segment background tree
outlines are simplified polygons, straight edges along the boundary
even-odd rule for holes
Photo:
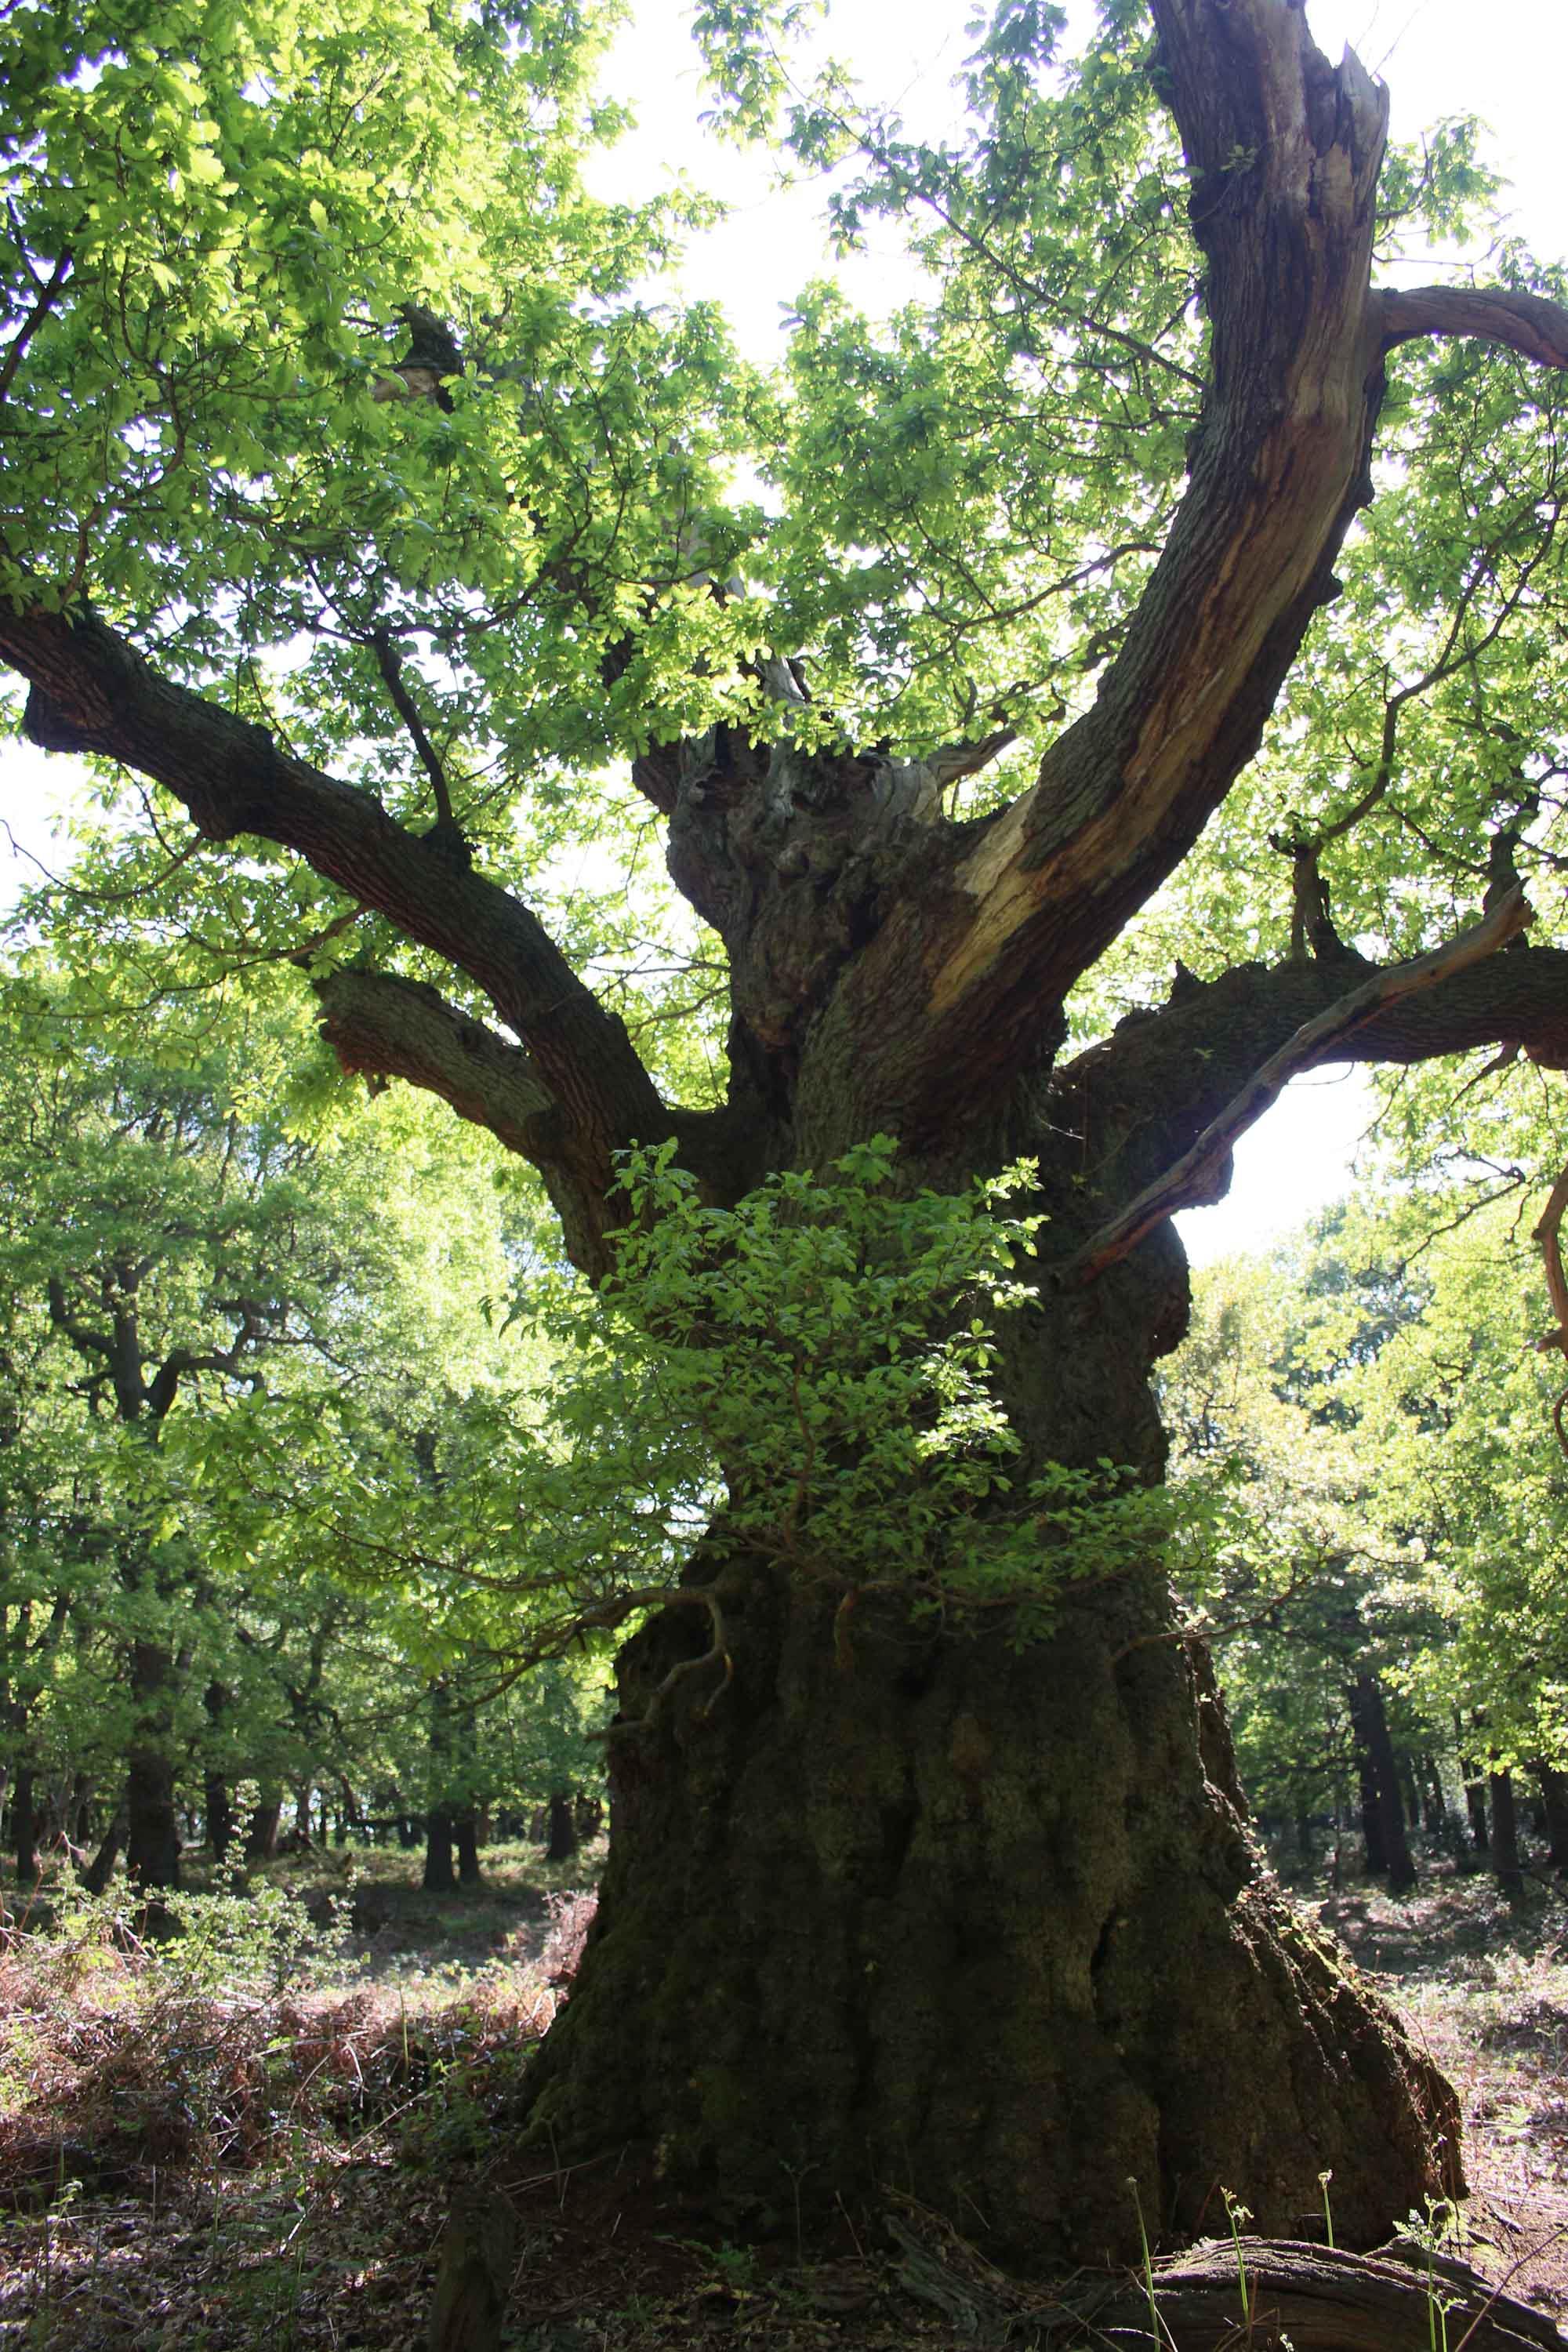
[[[1197,1520],[1202,1556],[1187,1587],[1217,1623],[1239,1627],[1226,1651],[1232,1705],[1249,1784],[1275,1808],[1310,1804],[1365,1763],[1369,1862],[1399,1879],[1400,1814],[1442,1809],[1441,1756],[1466,1788],[1480,1845],[1512,1894],[1522,1888],[1508,1824],[1515,1774],[1525,1769],[1548,1815],[1560,1802],[1564,1686],[1560,1577],[1564,1460],[1554,1425],[1557,1343],[1531,1345],[1528,1301],[1543,1288],[1522,1194],[1542,1203],[1542,1152],[1557,1139],[1515,1106],[1507,1134],[1510,1159],[1474,1162],[1462,1187],[1394,1182],[1327,1216],[1269,1263],[1219,1269],[1203,1278],[1193,1329],[1163,1383],[1163,1402],[1180,1452],[1184,1491],[1199,1498],[1215,1486],[1230,1518]],[[1505,1821],[1501,1849],[1487,1830],[1487,1782]]]
[[[1081,59],[1058,61],[1058,11],[1004,5],[969,62],[963,139],[926,151],[829,82],[784,117],[798,154],[850,161],[837,218],[849,238],[872,209],[906,217],[931,291],[881,327],[806,288],[785,371],[764,382],[734,363],[715,318],[637,299],[673,218],[594,205],[580,185],[595,27],[574,10],[482,11],[339,0],[304,26],[287,0],[183,5],[5,20],[11,193],[0,654],[26,680],[28,736],[152,779],[159,798],[110,814],[83,870],[104,908],[59,946],[84,975],[115,946],[164,987],[279,956],[302,960],[342,1067],[430,1088],[538,1167],[579,1268],[611,1273],[622,1153],[667,1154],[642,1202],[676,1237],[641,1273],[700,1297],[680,1219],[775,1216],[780,1186],[898,1138],[891,1189],[912,1207],[1034,1160],[1032,1300],[999,1320],[988,1374],[1017,1448],[986,1509],[1037,1555],[1048,1628],[940,1601],[945,1519],[900,1587],[844,1553],[812,1574],[750,1517],[750,1448],[724,1461],[719,1516],[621,1662],[611,1865],[587,1967],[534,2075],[533,2120],[561,2151],[627,2140],[752,2214],[899,2180],[1004,2246],[1094,2256],[1137,2243],[1130,2177],[1162,2229],[1194,2229],[1224,2183],[1269,2228],[1295,2229],[1331,2164],[1341,2238],[1365,2242],[1456,2177],[1447,2089],[1281,1910],[1257,1869],[1224,1725],[1201,1653],[1174,1640],[1158,1557],[1072,1587],[1041,1485],[1162,1474],[1149,1369],[1183,1331],[1186,1279],[1168,1212],[1224,1188],[1226,1146],[1290,1069],[1342,1053],[1398,1065],[1510,1041],[1549,1066],[1568,1055],[1568,958],[1549,944],[1494,956],[1524,918],[1512,874],[1556,853],[1561,289],[1506,246],[1492,287],[1386,283],[1403,238],[1458,230],[1482,187],[1462,133],[1388,160],[1383,99],[1352,56],[1331,67],[1288,0],[1110,0]],[[593,833],[606,861],[657,823],[689,918],[593,911],[563,884],[563,847]],[[754,129],[785,95],[771,16],[742,1],[700,19],[724,108]],[[452,373],[413,381],[410,323],[426,311],[451,339]]]
[[[134,1881],[148,1887],[177,1884],[182,1837],[176,1799],[198,1795],[211,1842],[226,1851],[234,1832],[226,1790],[243,1777],[263,1790],[247,1838],[269,1851],[286,1789],[305,1814],[317,1780],[354,1760],[353,1717],[367,1706],[348,1660],[376,1639],[405,1684],[408,1641],[383,1592],[334,1580],[330,1557],[311,1555],[308,1510],[288,1530],[261,1529],[248,1423],[279,1423],[270,1443],[292,1448],[297,1476],[374,1477],[372,1449],[331,1454],[317,1439],[323,1410],[380,1428],[437,1383],[483,1380],[522,1351],[488,1328],[474,1296],[509,1282],[501,1200],[455,1132],[422,1153],[419,1124],[362,1113],[329,1135],[282,1100],[260,1101],[279,1040],[266,1020],[220,1022],[196,1063],[177,1022],[151,1024],[138,1056],[107,1055],[53,1013],[36,968],[26,981],[13,973],[6,1000],[5,1139],[0,1160],[8,1309],[5,1660],[16,1864],[26,1876],[35,1861],[42,1771],[58,1784],[52,1828],[63,1828],[64,1788],[87,1781],[102,1793]],[[375,1702],[387,1713],[407,1703],[383,1687]],[[395,1180],[386,1162],[395,1134],[404,1156]]]
[[[1367,1868],[1404,1894],[1416,1883],[1407,1815],[1418,1762],[1432,1802],[1430,1757],[1448,1741],[1408,1698],[1414,1660],[1452,1633],[1399,1519],[1386,1511],[1385,1465],[1364,1436],[1342,1383],[1347,1368],[1371,1361],[1386,1332],[1420,1313],[1421,1294],[1392,1268],[1365,1268],[1361,1285],[1350,1278],[1331,1213],[1310,1243],[1264,1262],[1215,1268],[1198,1280],[1190,1334],[1161,1379],[1161,1402],[1173,1442],[1177,1486],[1193,1517],[1181,1587],[1201,1629],[1222,1645],[1226,1693],[1246,1784],[1276,1829],[1295,1822],[1295,1860],[1313,1865],[1312,1815],[1359,1810]]]

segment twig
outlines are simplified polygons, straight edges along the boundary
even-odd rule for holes
[[[417,754],[430,780],[436,802],[437,827],[445,834],[458,834],[445,767],[426,730],[416,703],[403,677],[403,665],[387,629],[379,626],[372,632],[371,641],[379,670],[390,698],[405,726]]]
[[[0,365],[0,401],[7,395],[20,362],[31,341],[53,306],[72,268],[73,255],[68,247],[62,250],[56,261],[49,278],[40,289],[34,304],[6,349],[4,361]]]
[[[710,1646],[698,1656],[678,1660],[654,1690],[642,1714],[634,1719],[614,1722],[600,1731],[586,1735],[589,1738],[605,1740],[650,1728],[660,1705],[685,1678],[713,1663],[722,1666],[722,1676],[700,1712],[702,1719],[706,1719],[733,1678],[733,1663],[727,1645],[725,1623],[720,1603],[709,1586],[674,1588],[665,1592],[652,1592],[633,1596],[633,1602],[660,1599],[667,1606],[699,1605],[707,1608],[713,1631]]]

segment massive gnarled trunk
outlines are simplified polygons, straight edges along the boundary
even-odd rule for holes
[[[654,742],[632,775],[668,828],[670,872],[728,954],[732,1011],[728,1101],[711,1111],[665,1103],[622,1027],[517,898],[480,871],[447,825],[424,835],[212,700],[170,682],[91,612],[0,604],[0,653],[31,680],[27,730],[44,747],[105,753],[158,779],[209,839],[277,842],[459,977],[458,1003],[404,973],[311,960],[327,1035],[345,1066],[426,1087],[537,1164],[582,1268],[606,1272],[617,1151],[669,1139],[711,1203],[732,1204],[773,1170],[816,1168],[879,1132],[900,1141],[900,1181],[954,1190],[1028,1153],[1041,1163],[1040,1300],[1010,1332],[999,1383],[1032,1463],[1118,1461],[1156,1479],[1163,1456],[1147,1376],[1184,1327],[1184,1271],[1163,1219],[1225,1188],[1227,1146],[1292,1069],[1344,1055],[1405,1062],[1504,1039],[1568,1062],[1568,955],[1548,949],[1479,961],[1520,924],[1517,892],[1452,956],[1379,972],[1303,917],[1300,958],[1174,992],[1064,1065],[1064,998],[1192,847],[1255,749],[1364,501],[1386,352],[1416,335],[1480,334],[1551,366],[1568,366],[1568,316],[1511,292],[1377,293],[1369,280],[1384,107],[1353,57],[1331,68],[1292,0],[1153,0],[1163,83],[1186,146],[1212,344],[1187,488],[1149,583],[1087,709],[1051,742],[1028,789],[984,821],[949,823],[942,791],[996,751],[999,736],[903,762],[848,745],[806,751],[786,725]],[[1151,2231],[1196,2230],[1230,2189],[1267,2229],[1298,2230],[1331,2167],[1339,2234],[1367,2242],[1457,2178],[1452,2097],[1373,2000],[1285,1912],[1256,1862],[1205,1660],[1174,1636],[1159,1560],[1066,1601],[1050,1638],[1014,1646],[1005,1623],[916,1624],[887,1593],[832,1623],[834,1596],[789,1585],[719,1524],[689,1570],[720,1592],[732,1679],[668,1670],[702,1649],[687,1607],[658,1613],[622,1658],[610,1873],[583,1973],[537,2070],[532,2117],[559,2158],[643,2140],[668,2173],[757,2215],[909,2189],[972,2232],[1037,2259],[1126,2252]],[[756,670],[776,702],[801,692],[788,662]]]
[[[836,1652],[831,1607],[784,1593],[737,1563],[722,1578],[735,1680],[711,1717],[692,1694],[616,1747],[610,1864],[584,1969],[542,2060],[533,2114],[564,2152],[629,2140],[743,2226],[899,2190],[942,2211],[964,2232],[1032,2262],[1136,2254],[1140,2217],[1163,2239],[1223,2226],[1225,2189],[1237,2189],[1267,2231],[1310,2236],[1322,2214],[1319,2172],[1332,2164],[1336,2223],[1344,2243],[1376,2243],[1398,2214],[1457,2187],[1457,2110],[1447,2085],[1331,1951],[1289,1915],[1247,1838],[1220,1710],[1200,1660],[1152,1633],[1163,1615],[1152,1581],[1108,1608],[1072,1608],[1049,1643],[1011,1651],[1001,1629],[955,1641],[923,1640],[889,1609],[858,1627],[850,1661]],[[622,1663],[623,1706],[639,1713],[679,1649],[684,1619],[644,1636]]]
[[[1331,2164],[1342,2242],[1374,2243],[1396,2216],[1458,2184],[1458,2116],[1451,2093],[1383,2009],[1285,1906],[1250,1838],[1220,1700],[1202,1648],[1178,1639],[1159,1561],[1068,1601],[1049,1639],[1019,1643],[1006,1621],[935,1631],[886,1596],[838,1610],[836,1591],[803,1590],[730,1542],[721,1520],[692,1566],[720,1599],[732,1680],[712,1662],[670,1685],[669,1668],[706,1646],[690,1609],[670,1609],[621,1658],[609,1865],[585,1961],[532,2087],[534,2126],[564,2152],[627,2141],[650,2148],[663,2175],[753,2225],[893,2189],[910,2194],[1011,2255],[1037,2262],[1137,2252],[1140,2221],[1164,2238],[1224,2224],[1224,2191],[1242,2196],[1263,2229],[1300,2237],[1321,2217],[1321,2170]],[[1002,1386],[1035,1462],[1118,1460],[1156,1475],[1164,1452],[1144,1374],[1184,1325],[1186,1281],[1178,1245],[1166,1239],[1096,1297],[1047,1293],[1009,1328]]]

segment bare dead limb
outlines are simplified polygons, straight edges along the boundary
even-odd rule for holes
[[[1182,1208],[1209,1203],[1224,1195],[1226,1161],[1237,1139],[1268,1109],[1294,1076],[1325,1057],[1330,1049],[1394,1003],[1448,978],[1493,954],[1533,919],[1521,888],[1506,892],[1478,923],[1427,954],[1383,970],[1300,1027],[1265,1063],[1181,1159],[1097,1233],[1066,1269],[1068,1280],[1087,1285],[1127,1255],[1150,1231]]]
[[[943,788],[981,772],[1017,740],[1016,730],[1003,726],[976,740],[953,742],[931,754],[928,763],[936,782]]]
[[[1033,2286],[997,2268],[939,2216],[900,2196],[883,2225],[896,2250],[896,2278],[902,2291],[942,2311],[959,2335],[988,2342],[1032,2341],[1045,2352],[1087,2352],[1088,2346],[1161,2347],[1161,2352],[1269,2352],[1287,2344],[1297,2352],[1426,2352],[1444,2340],[1459,2352],[1563,2352],[1568,2342],[1544,2313],[1513,2298],[1458,2258],[1401,2243],[1364,2255],[1289,2240],[1226,2237],[1153,2262],[1145,2270],[1112,2275],[1080,2271],[1063,2282]]]

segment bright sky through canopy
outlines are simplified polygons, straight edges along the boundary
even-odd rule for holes
[[[764,153],[714,144],[700,123],[706,102],[682,0],[634,0],[634,15],[606,64],[605,89],[633,106],[638,127],[593,169],[595,190],[607,196],[646,194],[679,173],[731,205],[730,217],[694,246],[681,274],[685,291],[722,304],[747,354],[763,362],[779,354],[792,299],[807,281],[835,267],[819,226],[822,187],[808,182],[781,192]],[[1560,94],[1568,78],[1568,13],[1548,0],[1309,0],[1308,17],[1319,45],[1335,58],[1346,43],[1391,86],[1394,138],[1407,140],[1444,115],[1474,110],[1490,126],[1489,156],[1513,184],[1512,226],[1546,259],[1568,253],[1568,202],[1563,197]],[[1201,1260],[1261,1245],[1344,1188],[1347,1160],[1372,1115],[1372,1096],[1355,1074],[1323,1074],[1300,1084],[1240,1146],[1237,1181],[1225,1207],[1182,1220],[1188,1249]],[[949,0],[835,0],[820,44],[856,69],[869,98],[900,109],[911,132],[936,139],[957,131],[959,102],[951,84],[971,46],[966,9]],[[45,812],[58,802],[68,766],[10,744],[0,751],[0,815],[22,846],[53,865]],[[918,281],[889,239],[851,268],[852,298],[872,309],[887,309],[913,292]],[[0,836],[0,902],[37,874]]]

